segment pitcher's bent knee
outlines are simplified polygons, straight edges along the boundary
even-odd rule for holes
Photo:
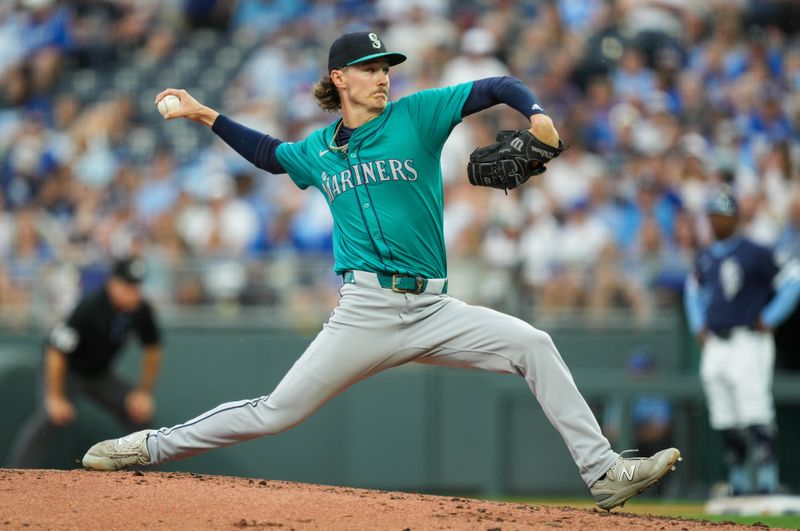
[[[546,332],[527,325],[523,329],[519,329],[517,334],[508,338],[514,342],[515,357],[519,365],[527,367],[544,360],[548,358],[555,358],[560,359],[560,355],[550,335]]]
[[[544,331],[534,328],[532,333],[533,339],[532,343],[538,348],[550,350],[557,353],[557,350],[550,334]]]
[[[558,355],[558,352],[552,339],[548,333],[538,329],[531,327],[527,330],[523,344],[526,348],[526,353],[530,355]]]

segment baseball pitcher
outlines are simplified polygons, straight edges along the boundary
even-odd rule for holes
[[[390,69],[407,59],[403,54],[388,51],[376,32],[361,32],[342,35],[330,46],[327,73],[313,90],[323,110],[341,113],[341,117],[294,144],[246,128],[196,101],[184,90],[166,89],[155,100],[174,94],[182,101],[178,110],[166,114],[165,119],[186,118],[206,125],[252,164],[274,174],[287,173],[300,189],[314,188],[326,198],[334,221],[334,268],[343,281],[339,303],[317,336],[270,395],[221,405],[177,426],[143,431],[93,445],[82,461],[87,469],[114,470],[131,465],[157,464],[282,431],[296,425],[349,386],[380,371],[409,362],[479,369],[522,376],[563,438],[597,504],[607,510],[619,505],[661,479],[681,457],[677,449],[666,449],[649,458],[623,458],[611,448],[549,335],[518,319],[484,307],[472,306],[448,295],[447,266],[443,233],[443,189],[440,162],[442,147],[452,130],[464,117],[503,102],[530,118],[530,130],[499,133],[498,143],[475,151],[466,171],[472,184],[504,189],[515,188],[537,173],[564,148],[550,118],[530,90],[514,77],[491,78],[417,93],[389,102]]]

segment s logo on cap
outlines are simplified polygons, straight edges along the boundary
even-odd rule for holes
[[[372,42],[372,46],[377,49],[381,48],[381,43],[376,34],[374,33],[370,33],[369,32],[368,37]]]
[[[365,31],[345,34],[336,39],[331,45],[329,52],[328,67],[329,72],[366,61],[381,59],[387,61],[391,67],[406,61],[406,56],[396,52],[388,52],[376,33]]]

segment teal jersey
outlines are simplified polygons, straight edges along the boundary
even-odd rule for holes
[[[338,121],[314,132],[301,142],[280,144],[276,153],[279,161],[300,188],[316,187],[326,197],[334,222],[333,238],[336,273],[353,270],[414,275],[430,278],[443,278],[448,275],[443,230],[443,190],[440,158],[443,145],[454,127],[461,121],[461,111],[473,85],[469,83],[421,91],[388,104],[381,114],[354,130],[349,140],[347,154],[330,149]]]

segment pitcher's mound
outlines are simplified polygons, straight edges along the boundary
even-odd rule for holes
[[[551,507],[473,500],[456,497],[436,496],[231,477],[161,472],[107,472],[0,469],[0,529],[44,528],[49,529],[223,529],[330,530],[426,530],[430,529],[489,530],[616,529],[641,530],[742,529],[738,526],[696,521],[561,507]]]

